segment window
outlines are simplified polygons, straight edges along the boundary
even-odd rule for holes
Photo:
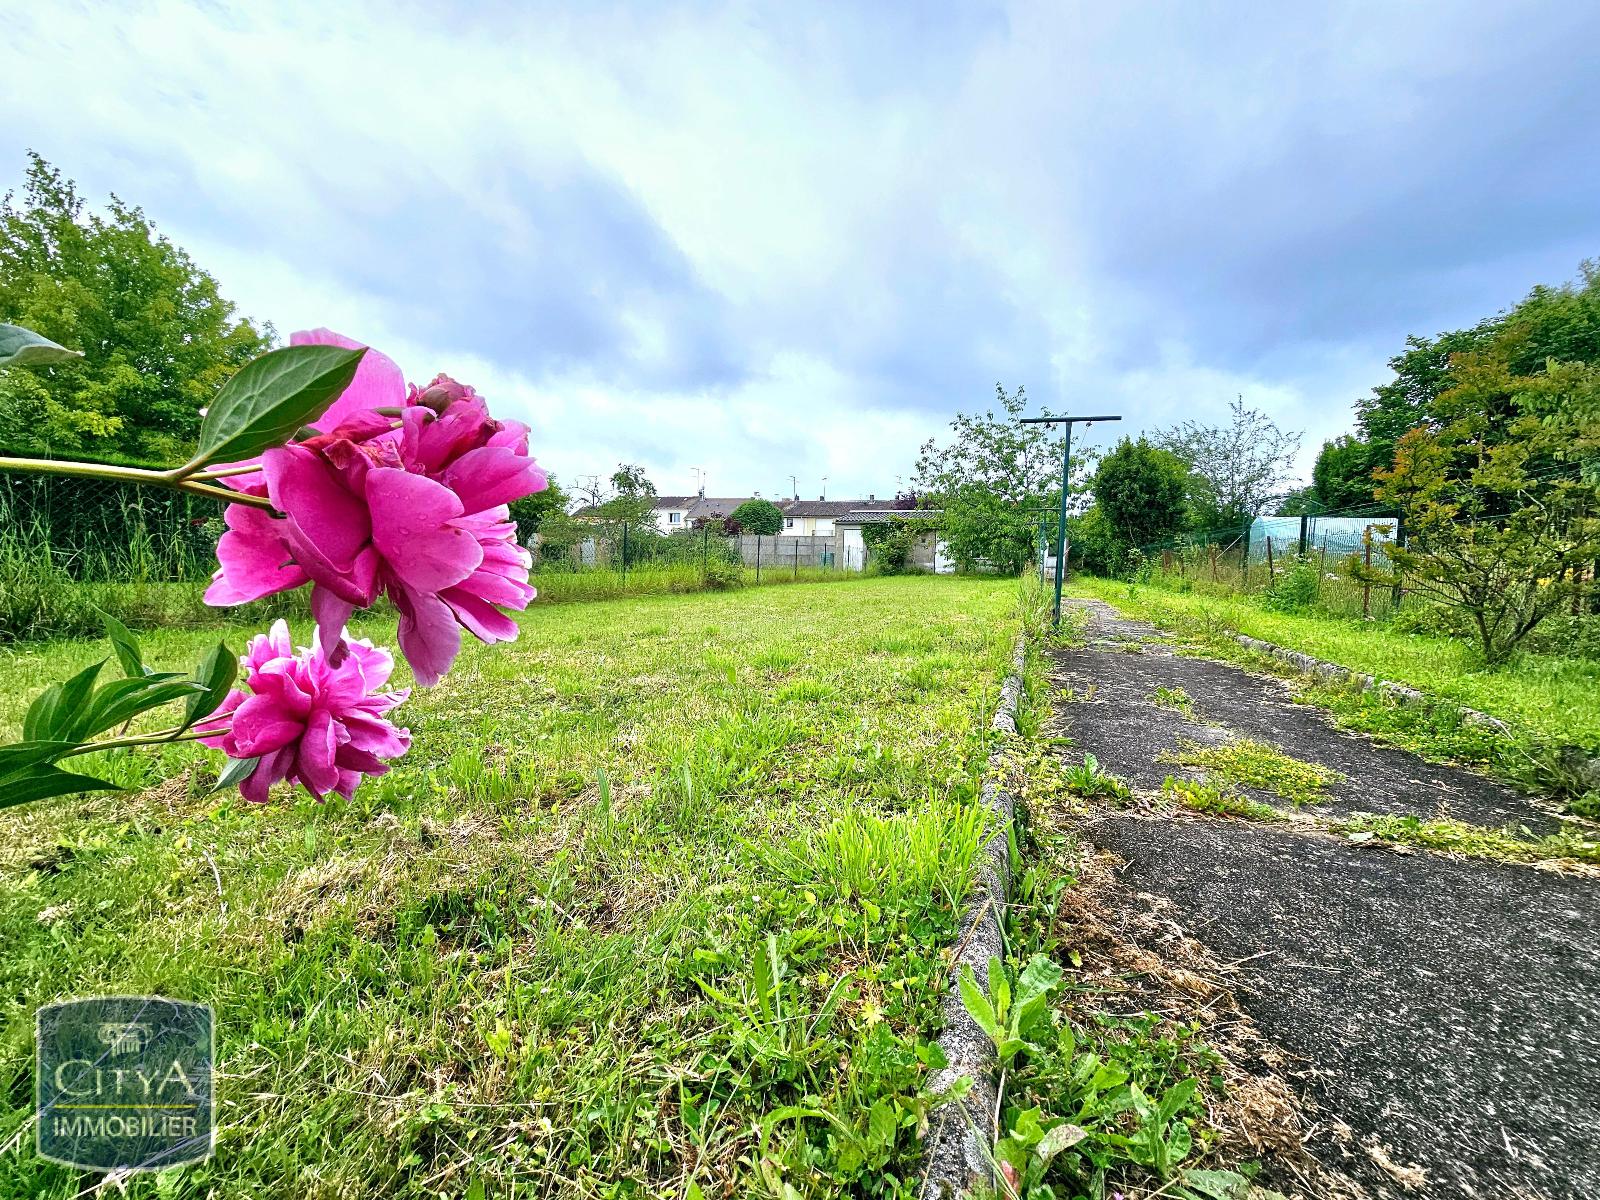
[[[683,514],[679,512],[674,511],[668,513],[668,520],[669,524],[680,524]]]
[[[795,527],[795,519],[791,517],[786,519],[785,524],[785,528],[792,529]]]

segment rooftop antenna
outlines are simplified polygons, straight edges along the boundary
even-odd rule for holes
[[[791,483],[791,493],[795,501],[799,501],[797,479],[798,478],[794,475],[789,476]]]
[[[825,475],[821,477],[822,486],[821,493],[821,500],[826,501],[826,485],[830,476]]]
[[[705,482],[706,472],[704,468],[696,466],[690,468],[697,475],[698,495],[702,500],[705,496]]]

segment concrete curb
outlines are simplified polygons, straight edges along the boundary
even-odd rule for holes
[[[967,1012],[960,999],[957,982],[962,966],[970,966],[984,990],[990,956],[1004,957],[1003,927],[1010,884],[1008,831],[1014,815],[1015,799],[996,779],[997,755],[991,754],[980,801],[998,818],[996,831],[982,851],[976,888],[967,900],[960,924],[957,949],[942,1007],[946,1027],[937,1041],[948,1063],[930,1078],[930,1090],[942,1094],[963,1076],[972,1081],[964,1099],[943,1104],[931,1114],[921,1197],[961,1197],[974,1187],[995,1183],[989,1139],[997,1100],[998,1062],[994,1044]],[[991,728],[1008,738],[1016,736],[1016,710],[1022,690],[1027,636],[1019,633],[1013,655],[1012,671],[1004,681]]]
[[[1439,705],[1451,708],[1458,712],[1466,724],[1488,729],[1509,737],[1513,732],[1504,722],[1485,713],[1435,697],[1405,685],[1384,680],[1259,639],[1236,633],[1233,639],[1247,649],[1273,657],[1297,668],[1303,672],[1326,678],[1356,683],[1362,691],[1374,691],[1402,705]]]
[[[1297,668],[1303,672],[1326,678],[1356,683],[1363,691],[1375,691],[1399,704],[1441,706],[1457,712],[1465,724],[1487,730],[1512,739],[1516,736],[1506,723],[1485,713],[1392,681],[1387,681],[1259,639],[1236,633],[1233,639],[1247,649],[1273,657]],[[1600,757],[1589,756],[1577,748],[1556,746],[1556,750],[1588,787],[1600,788]]]

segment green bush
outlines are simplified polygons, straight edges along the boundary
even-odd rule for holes
[[[705,587],[711,590],[731,590],[744,584],[744,573],[742,565],[721,556],[709,557],[704,565],[703,576]]]
[[[1263,606],[1272,611],[1294,613],[1305,613],[1315,605],[1319,589],[1320,575],[1318,562],[1314,557],[1297,555],[1285,559],[1276,574],[1275,581],[1263,598]]]
[[[920,573],[920,569],[911,560],[916,539],[926,527],[926,522],[915,528],[910,520],[903,518],[891,518],[886,521],[862,526],[862,540],[870,553],[869,569],[873,574],[890,575]]]

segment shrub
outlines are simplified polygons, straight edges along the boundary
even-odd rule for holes
[[[721,557],[708,558],[705,564],[703,574],[705,586],[711,590],[730,590],[742,586],[744,582],[743,565]]]
[[[887,521],[864,525],[862,529],[863,542],[871,554],[870,569],[879,574],[891,575],[916,573],[920,570],[912,561],[912,553],[919,530],[913,527],[912,522],[903,518],[892,518]]]
[[[1320,584],[1320,574],[1317,560],[1313,557],[1296,555],[1285,559],[1283,568],[1278,571],[1274,584],[1270,587],[1263,600],[1264,607],[1275,611],[1295,613],[1306,612],[1315,604]]]
[[[778,535],[784,525],[782,511],[770,501],[763,499],[751,499],[740,504],[730,516],[731,521],[742,531],[764,536]]]

